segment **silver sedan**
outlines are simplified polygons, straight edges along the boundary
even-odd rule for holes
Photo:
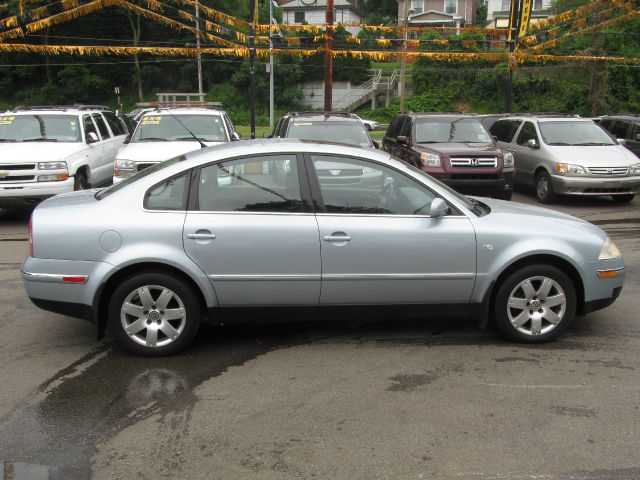
[[[95,322],[99,339],[109,328],[125,348],[138,355],[165,355],[178,352],[192,341],[202,322],[256,321],[288,315],[298,319],[332,311],[338,319],[362,310],[369,315],[419,313],[425,316],[453,315],[477,318],[482,326],[492,321],[508,339],[525,342],[544,342],[559,336],[576,316],[610,305],[620,293],[626,268],[620,252],[602,230],[580,219],[540,208],[490,199],[474,199],[462,196],[422,172],[380,151],[288,140],[263,140],[207,148],[155,165],[117,185],[102,190],[82,191],[53,197],[35,208],[30,224],[30,252],[21,269],[28,296],[38,307]]]

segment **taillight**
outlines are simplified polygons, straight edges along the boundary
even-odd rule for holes
[[[33,213],[31,214],[28,226],[28,248],[29,256],[32,257],[34,256],[33,251],[33,235],[32,231]]]

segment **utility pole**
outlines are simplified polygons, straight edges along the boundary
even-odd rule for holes
[[[508,41],[509,39],[509,51],[514,53],[519,32],[521,6],[522,0],[511,0],[510,19]],[[513,78],[514,76],[512,66],[509,62],[509,68],[506,92],[505,93],[505,113],[511,113],[512,109],[513,87]]]
[[[272,130],[274,126],[274,73],[273,50],[272,30],[273,18],[273,0],[269,0],[269,46],[270,50],[269,67],[269,75],[270,73],[269,82],[270,86],[269,109],[269,125]]]
[[[406,56],[407,46],[408,32],[409,0],[403,0],[403,37],[401,61],[400,82],[400,113],[404,113],[405,97],[406,71]]]
[[[256,139],[255,130],[255,70],[254,68],[256,51],[255,50],[255,37],[254,39],[255,32],[254,25],[256,21],[255,14],[255,10],[256,0],[250,0],[250,23],[249,46],[249,68],[250,90],[250,121],[251,139]]]
[[[332,111],[333,70],[333,30],[334,8],[334,0],[327,0],[326,13],[326,40],[325,73],[324,111]]]
[[[196,32],[196,45],[198,50],[197,55],[197,62],[198,84],[198,92],[200,95],[199,99],[202,103],[203,99],[202,67],[201,60],[201,54],[200,50],[201,46],[200,33],[200,27],[199,4],[199,0],[195,0],[195,10]]]

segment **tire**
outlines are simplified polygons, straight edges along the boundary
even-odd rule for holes
[[[513,192],[510,190],[511,191],[506,191],[501,194],[500,197],[503,200],[507,201],[511,201]]]
[[[636,194],[627,194],[623,195],[618,195],[612,196],[612,199],[614,203],[622,204],[626,203],[630,203],[634,198]]]
[[[555,339],[567,329],[575,317],[577,299],[575,286],[569,277],[556,267],[543,264],[537,264],[524,267],[511,274],[499,285],[493,306],[496,326],[503,335],[512,341],[527,343],[541,343]]]
[[[537,175],[536,179],[536,183],[535,187],[536,197],[539,202],[544,204],[548,204],[552,203],[557,200],[557,195],[553,192],[553,188],[551,180],[549,175],[545,170]]]
[[[77,171],[74,177],[74,191],[85,190],[89,188],[89,184],[86,175],[83,171]]]
[[[197,333],[201,322],[201,309],[198,300],[187,285],[176,278],[164,273],[144,272],[135,275],[122,282],[114,291],[109,302],[109,326],[122,347],[133,354],[141,356],[165,356],[177,353],[189,345]],[[128,311],[124,312],[124,305],[128,305]],[[124,329],[129,327],[129,333]]]

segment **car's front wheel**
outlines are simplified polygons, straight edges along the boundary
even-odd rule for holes
[[[499,285],[494,304],[494,310],[496,325],[500,332],[508,338],[515,341],[533,343],[549,341],[560,335],[571,323],[575,315],[576,305],[576,289],[571,279],[563,272],[554,266],[541,264],[524,267],[512,273]]]
[[[77,191],[81,190],[85,190],[89,188],[89,185],[86,174],[82,171],[77,171],[74,177],[74,190]]]
[[[623,195],[618,195],[612,196],[612,199],[614,203],[624,204],[625,203],[629,203],[634,199],[635,195],[636,194],[625,194]]]
[[[159,356],[175,354],[191,343],[200,326],[200,306],[197,298],[183,282],[165,273],[146,272],[134,275],[120,284],[112,294],[109,305],[109,325],[120,344],[127,350],[137,355],[146,356]]]
[[[554,192],[550,176],[546,171],[543,171],[537,175],[536,180],[536,197],[539,202],[546,204],[554,202],[557,198],[557,196]]]

